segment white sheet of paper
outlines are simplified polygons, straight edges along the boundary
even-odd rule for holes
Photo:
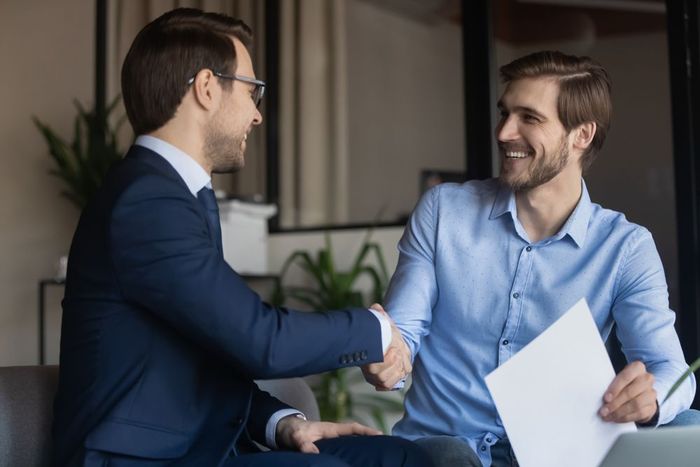
[[[604,392],[616,375],[585,299],[581,299],[558,320],[508,361],[486,376],[485,380],[520,465],[524,467],[597,467],[620,433],[637,430],[634,423],[618,424],[603,421],[598,414]]]

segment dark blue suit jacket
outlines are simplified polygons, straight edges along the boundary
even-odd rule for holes
[[[128,455],[130,465],[162,465],[154,460],[168,460],[168,465],[217,465],[249,439],[264,441],[264,427],[272,413],[287,406],[256,387],[252,379],[298,376],[382,360],[380,325],[367,310],[343,310],[327,313],[307,313],[272,307],[264,303],[226,263],[211,236],[205,211],[173,168],[161,156],[135,145],[121,162],[112,169],[100,191],[83,212],[71,247],[63,310],[59,387],[54,406],[54,463],[58,466],[93,465],[92,458],[114,455],[108,465],[120,465]]]

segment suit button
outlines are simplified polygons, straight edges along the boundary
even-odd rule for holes
[[[238,426],[242,424],[244,420],[243,419],[242,417],[237,417],[239,418],[234,419],[233,424],[234,426]]]
[[[362,360],[366,360],[368,357],[367,353],[366,351],[362,351],[361,354],[361,358]]]
[[[361,354],[359,352],[355,352],[353,355],[353,361],[358,362],[356,361],[360,361],[361,358]]]

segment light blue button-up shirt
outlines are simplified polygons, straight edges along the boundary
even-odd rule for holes
[[[494,180],[439,185],[424,195],[413,213],[399,244],[399,263],[390,284],[385,305],[402,332],[415,359],[412,384],[405,399],[405,415],[394,428],[394,434],[411,439],[439,435],[454,435],[469,443],[486,467],[491,464],[490,447],[506,435],[483,378],[529,343],[582,297],[586,298],[601,335],[606,340],[615,322],[627,361],[642,360],[654,377],[660,403],[675,380],[688,368],[674,328],[675,314],[669,309],[667,288],[662,265],[649,230],[627,221],[622,214],[592,204],[584,182],[580,201],[558,234],[533,244],[518,219],[514,193]],[[660,423],[666,423],[691,405],[696,383],[692,377],[660,409]]]

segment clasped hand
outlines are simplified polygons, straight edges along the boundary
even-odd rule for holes
[[[390,390],[400,381],[406,378],[412,370],[410,351],[399,330],[384,309],[379,304],[374,304],[370,308],[385,315],[391,324],[392,334],[392,340],[384,356],[383,362],[373,363],[362,367],[362,371],[366,381],[374,386],[377,390],[384,391]]]

